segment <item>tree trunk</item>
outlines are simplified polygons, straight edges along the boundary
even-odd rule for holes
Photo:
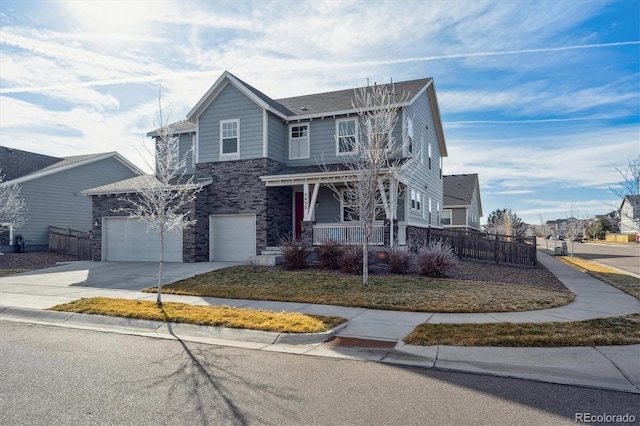
[[[165,237],[161,236],[161,258],[159,264],[158,282],[157,289],[157,304],[158,306],[162,306],[161,294],[162,288],[162,277],[163,271],[164,249],[164,238]]]
[[[368,243],[366,235],[365,238],[363,242],[363,271],[362,269],[363,285],[364,287],[368,287]]]

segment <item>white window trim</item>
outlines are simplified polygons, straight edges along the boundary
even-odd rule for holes
[[[409,207],[410,205],[410,210],[416,212],[422,212],[424,207],[424,194],[420,191],[411,188],[410,193],[410,200]],[[413,207],[413,203],[414,199],[416,202],[416,207]]]
[[[299,123],[290,123],[288,129],[289,151],[289,160],[300,159],[306,159],[310,158],[310,122],[303,122]],[[306,139],[307,145],[307,150],[308,156],[293,157],[291,152],[292,142],[293,140],[300,141]],[[307,128],[307,134],[306,138],[300,138],[302,137],[297,138],[292,138],[291,133],[293,127],[300,127],[305,125]]]
[[[403,141],[404,153],[405,156],[413,156],[416,150],[416,141],[413,129],[414,129],[413,122],[413,118],[407,117],[403,134],[405,136]],[[411,146],[411,149],[408,148]]]
[[[444,226],[451,226],[453,225],[452,220],[452,210],[450,209],[443,209],[442,211],[441,220],[441,225]],[[446,224],[442,222],[443,221],[448,217],[445,217],[445,213],[448,213],[449,224]]]
[[[358,144],[359,126],[357,118],[345,118],[336,120],[335,128],[335,132],[336,138],[335,137],[336,145],[336,156],[346,156],[356,154],[358,151]],[[355,141],[354,150],[346,152],[340,152],[339,148],[340,146],[339,140],[341,136],[339,133],[339,122],[345,122],[348,121],[355,121],[355,135],[354,133]]]
[[[221,120],[220,123],[220,147],[219,145],[220,151],[220,160],[236,160],[240,158],[240,119],[230,119],[226,120]],[[231,153],[223,154],[223,124],[227,123],[236,123],[237,127],[237,149],[235,153]]]

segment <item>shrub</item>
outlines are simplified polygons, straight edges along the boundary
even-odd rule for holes
[[[390,249],[388,253],[389,265],[389,272],[396,274],[407,274],[411,272],[413,264],[413,260],[415,256],[407,247],[397,247],[397,246]]]
[[[334,270],[339,268],[339,264],[338,261],[342,254],[343,247],[334,240],[327,240],[323,241],[321,245],[315,247],[314,250],[317,259],[318,265],[321,269]]]
[[[304,269],[307,265],[306,261],[309,251],[302,241],[294,238],[290,236],[279,239],[279,244],[281,248],[284,262],[283,263],[284,269]]]
[[[444,277],[451,268],[457,263],[457,259],[449,242],[440,240],[436,241],[432,241],[427,245],[420,249],[418,253],[417,262],[418,270],[421,275],[432,277]]]
[[[358,273],[362,272],[363,264],[363,251],[362,246],[358,245],[345,245],[342,249],[342,256],[338,260],[339,266],[341,271],[347,273]]]

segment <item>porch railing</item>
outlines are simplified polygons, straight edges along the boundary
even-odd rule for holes
[[[364,239],[364,227],[360,225],[340,224],[317,224],[313,226],[313,245],[319,245],[330,240],[342,244],[361,244]],[[381,224],[373,226],[370,245],[384,245],[384,226]]]

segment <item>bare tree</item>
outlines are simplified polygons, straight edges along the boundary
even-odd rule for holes
[[[628,160],[628,165],[623,168],[614,168],[619,173],[623,180],[620,182],[618,187],[613,187],[609,186],[609,188],[617,197],[621,199],[628,195],[640,195],[640,154],[636,159]]]
[[[603,226],[603,220],[595,218],[589,218],[585,223],[586,236],[590,239],[596,240],[601,238],[604,231]]]
[[[573,257],[574,249],[574,245],[575,241],[579,239],[581,240],[584,234],[584,222],[576,217],[574,206],[572,204],[569,216],[565,223],[565,236],[569,239],[571,250],[571,257]]]
[[[131,218],[135,218],[147,224],[148,230],[152,230],[159,236],[161,248],[159,267],[157,291],[157,305],[162,306],[161,296],[165,237],[172,232],[185,229],[195,224],[196,220],[190,218],[191,212],[189,208],[195,200],[197,193],[202,189],[196,182],[194,176],[186,175],[186,158],[180,158],[178,146],[178,139],[174,134],[174,128],[170,125],[165,125],[162,112],[161,100],[159,97],[159,106],[157,117],[159,128],[155,146],[155,174],[143,176],[139,181],[136,194],[130,197],[120,199],[129,203],[131,207],[120,209],[128,212]]]
[[[14,228],[18,228],[24,224],[28,219],[25,201],[21,194],[21,188],[17,185],[13,183],[5,181],[5,175],[2,174],[2,170],[0,168],[0,231],[5,231]]]
[[[548,237],[551,235],[552,231],[551,227],[549,226],[542,216],[543,215],[539,215],[540,224],[538,230],[539,233],[541,234],[545,241],[545,245],[547,250],[548,250]]]
[[[385,217],[389,220],[392,228],[400,187],[398,182],[403,163],[401,141],[396,141],[392,133],[398,121],[398,107],[407,97],[403,92],[396,97],[393,83],[361,87],[354,90],[354,100],[352,104],[358,115],[357,136],[344,132],[336,135],[337,143],[349,145],[351,154],[341,157],[341,169],[345,172],[340,184],[328,184],[336,198],[343,201],[348,219],[357,222],[363,227],[362,244],[363,265],[362,270],[362,286],[368,286],[368,252],[375,220]],[[320,165],[326,173],[334,172],[324,161]]]

